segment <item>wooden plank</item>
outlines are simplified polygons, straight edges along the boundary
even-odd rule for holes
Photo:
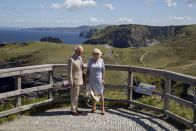
[[[15,79],[15,90],[21,90],[21,76],[16,76]],[[15,102],[15,106],[17,107],[21,106],[21,97],[19,94],[17,97],[16,95]]]
[[[163,113],[163,109],[156,107],[155,107],[148,105],[133,101],[129,101],[129,103],[140,107],[149,109],[155,111],[162,113]],[[105,101],[113,102],[122,103],[127,103],[127,100],[122,100],[111,98],[104,98]]]
[[[23,89],[21,90],[21,94],[25,94],[37,91],[45,90],[53,88],[52,87],[52,85],[51,84],[47,84],[47,85],[38,86],[30,88]]]
[[[50,84],[51,86],[52,84],[52,88],[53,88],[54,81],[53,78],[53,74],[54,72],[53,71],[49,71],[49,75],[48,73],[49,77],[48,75],[48,80]],[[48,99],[52,99],[53,97],[53,89],[51,89],[49,89],[48,92]]]
[[[53,69],[56,69],[67,70],[67,64],[54,64],[53,67]]]
[[[142,67],[132,66],[130,66],[129,70],[132,70],[130,71],[135,72],[145,74],[156,76],[164,77],[165,75],[165,74],[164,70],[154,69]]]
[[[165,71],[166,73],[166,77],[176,81],[180,81],[185,83],[188,84],[196,86],[196,77],[195,77],[188,75],[178,73],[170,71]]]
[[[128,92],[127,97],[127,103],[130,107],[131,109],[131,104],[130,106],[129,101],[132,101],[133,89],[128,87],[128,91],[127,94]],[[128,74],[128,78],[127,82],[128,86],[133,86],[133,72],[130,72],[129,70]]]
[[[22,75],[32,73],[41,72],[45,72],[53,70],[53,68],[51,67],[46,68],[45,66],[45,68],[35,69],[24,70],[20,71],[20,75]]]
[[[180,98],[172,95],[171,94],[167,94],[167,92],[165,95],[166,97],[175,101],[182,105],[182,104],[192,108],[194,108],[194,104],[191,102]]]
[[[127,85],[118,85],[108,84],[104,84],[104,87],[109,88],[113,88],[116,89],[114,88],[118,89],[127,88]]]
[[[104,98],[104,101],[114,102],[121,103],[127,103],[127,100],[123,100],[111,98]]]
[[[0,93],[0,99],[7,98],[19,95],[21,94],[21,90],[15,90],[17,91],[12,91],[4,93]]]
[[[186,125],[190,127],[192,127],[193,124],[191,124],[193,123],[181,117],[176,115],[171,112],[170,112],[167,110],[165,110],[164,113],[165,114],[170,117]]]
[[[164,92],[163,96],[164,100],[164,110],[169,110],[169,106],[170,102],[168,98],[167,99],[166,94],[170,93],[168,94],[170,94],[171,90],[171,79],[167,78],[165,80]]]
[[[196,109],[194,105],[194,114],[193,122],[196,126]],[[196,87],[195,85],[194,92],[194,104],[195,106],[196,104]],[[195,131],[196,129],[196,128],[194,129]]]
[[[163,113],[163,109],[156,107],[145,104],[140,103],[135,101],[128,101],[132,104],[143,108],[145,108],[158,112]]]
[[[129,66],[127,65],[115,65],[105,64],[105,66],[106,70],[110,70],[121,71],[129,71]]]
[[[4,93],[0,93],[0,99],[11,97],[13,97],[19,95],[25,94],[37,91],[45,90],[53,88],[51,87],[53,86],[49,84],[47,85],[40,86],[29,88],[24,89],[13,91],[12,91]]]
[[[1,112],[0,113],[0,117],[6,116],[9,115],[23,111],[31,109],[31,108],[40,106],[45,105],[51,103],[52,103],[53,100],[51,99],[49,100],[48,100],[36,103],[28,105],[22,106],[9,110]]]
[[[20,107],[19,107],[9,110],[1,112],[0,113],[0,118],[5,116],[9,115],[20,112],[21,111]]]
[[[42,72],[49,71],[53,69],[53,66],[51,65],[40,65],[38,66],[33,66],[21,67],[6,69],[1,69],[0,72],[0,78],[13,76],[17,76],[29,73]]]
[[[31,109],[31,108],[40,106],[49,104],[53,102],[53,99],[50,99],[40,102],[27,105],[19,107],[21,108],[20,111],[23,111]]]

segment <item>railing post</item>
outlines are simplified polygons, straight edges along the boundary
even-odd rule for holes
[[[133,72],[130,72],[129,70],[128,75],[128,79],[127,83],[128,85],[128,89],[127,102],[128,106],[132,106],[129,104],[129,101],[132,101],[132,95],[133,91],[131,87],[130,89],[129,86],[133,86]]]
[[[164,92],[163,96],[164,94],[164,110],[169,110],[169,106],[170,102],[168,98],[166,97],[166,93],[170,94],[171,92],[171,79],[166,78],[165,81]]]
[[[53,99],[53,90],[54,84],[53,86],[54,82],[53,77],[54,71],[52,70],[53,71],[49,71],[49,77],[48,75],[49,81],[49,83],[52,87],[52,89],[49,89],[48,92],[48,99]]]
[[[193,130],[196,131],[196,87],[195,85],[194,92],[194,106],[195,104],[194,109],[194,117],[193,120],[194,118],[193,123]]]
[[[15,90],[21,90],[21,76],[15,76]],[[16,95],[15,102],[15,106],[17,107],[21,106],[21,95],[17,96]]]

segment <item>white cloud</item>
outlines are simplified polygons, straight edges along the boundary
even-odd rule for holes
[[[183,17],[179,17],[175,16],[174,17],[170,17],[170,20],[182,21],[187,20],[185,21],[190,21],[194,18],[187,16]]]
[[[196,0],[187,0],[186,4],[187,4],[188,7],[192,8],[194,3],[196,3]]]
[[[95,23],[99,21],[95,18],[90,18],[89,21],[91,23]]]
[[[51,7],[51,8],[56,9],[58,9],[62,7],[60,4],[54,3],[53,3]]]
[[[111,10],[111,11],[115,9],[115,6],[114,8],[112,4],[104,4],[104,5],[107,9]]]
[[[66,0],[65,2],[61,4],[53,3],[51,7],[52,8],[57,8],[55,9],[64,8],[68,10],[77,10],[82,8],[91,7],[96,5],[96,2],[93,0]]]
[[[96,5],[96,2],[93,0],[66,0],[63,5],[66,9],[72,10],[76,10],[82,8],[94,6]]]
[[[44,6],[45,5],[40,5],[40,9],[41,7],[43,10]]]
[[[133,22],[133,19],[124,17],[119,19],[118,18],[117,22],[124,23],[129,23]]]
[[[172,0],[165,0],[166,3],[168,7],[176,6],[178,4],[176,2],[172,2]]]
[[[171,17],[172,20],[184,20],[184,17],[179,17],[173,16],[175,17]]]

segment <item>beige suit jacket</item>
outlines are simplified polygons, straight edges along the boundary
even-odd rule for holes
[[[71,58],[69,58],[68,62],[68,66],[67,70],[68,74],[68,78],[70,85],[72,82],[74,86],[77,85],[81,85],[83,84],[83,80],[82,75],[83,73],[82,72],[83,64],[82,66],[83,61],[82,63],[82,59],[79,55],[79,58],[78,56],[74,54]]]

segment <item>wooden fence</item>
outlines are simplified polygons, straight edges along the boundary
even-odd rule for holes
[[[177,81],[181,81],[182,82],[193,86],[196,87],[196,77],[194,77],[182,74],[164,70],[153,69],[141,67],[124,65],[107,65],[109,64],[105,65],[106,69],[107,70],[120,71],[124,71],[128,72],[128,80],[126,85],[119,85],[105,84],[105,87],[116,88],[121,89],[123,88],[128,89],[127,100],[122,100],[109,98],[105,98],[105,101],[118,102],[123,103],[127,103],[131,105],[134,105],[145,108],[162,113],[188,126],[192,128],[196,131],[196,89],[194,89],[194,102],[192,102],[182,99],[171,94],[171,80]],[[53,91],[53,89],[57,88],[61,88],[61,83],[54,83],[53,74],[54,76],[55,69],[59,69],[66,70],[66,64],[50,64],[46,65],[43,65],[23,67],[16,68],[4,69],[0,70],[0,78],[7,77],[14,77],[15,79],[15,88],[16,90],[0,94],[0,99],[4,98],[15,97],[16,99],[16,108],[9,110],[0,112],[0,117],[6,116],[11,114],[16,113],[30,109],[33,107],[36,107],[42,105],[48,104],[54,102]],[[137,88],[133,85],[133,78],[134,72],[139,73],[151,75],[165,78],[165,86],[163,92],[155,91],[152,93],[155,95],[161,96],[164,100],[163,99],[164,105],[164,109],[137,102],[132,99],[132,95],[133,91]],[[48,79],[49,84],[44,85],[25,89],[21,89],[21,76],[25,74],[33,73],[37,73],[35,72],[49,72],[49,81]],[[169,106],[170,100],[173,100],[177,102],[181,105],[185,105],[193,109],[194,113],[194,118],[193,122],[192,122],[181,117],[169,111],[170,107]],[[42,90],[47,90],[49,91],[48,96],[48,100],[32,104],[21,106],[21,95],[37,91],[44,91]]]

